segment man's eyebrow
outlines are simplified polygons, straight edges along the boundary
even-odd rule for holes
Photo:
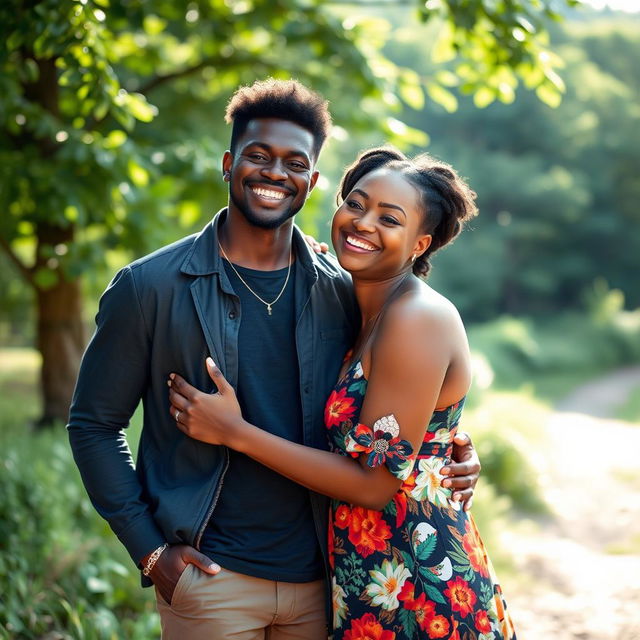
[[[297,149],[289,149],[288,152],[289,157],[294,156],[299,156],[304,158],[311,162],[311,158],[307,152]],[[256,146],[270,152],[273,150],[273,147],[269,144],[258,141],[251,141],[246,145],[247,147]]]

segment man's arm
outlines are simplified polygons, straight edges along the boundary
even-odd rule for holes
[[[154,552],[163,548],[161,553],[155,557],[148,575],[166,602],[170,604],[175,586],[187,564],[194,564],[207,573],[216,574],[221,568],[190,545],[174,545],[164,548],[165,538],[157,526],[144,497],[124,431],[149,382],[149,354],[151,341],[131,270],[127,267],[118,273],[101,299],[96,331],[83,357],[67,428],[75,460],[94,507],[106,519],[137,565],[146,568]]]
[[[96,331],[84,354],[71,408],[68,431],[71,447],[84,484],[95,508],[108,522],[129,553],[136,564],[154,549],[165,542],[143,497],[143,491],[137,475],[124,431],[143,393],[148,380],[150,339],[145,324],[131,269],[126,267],[116,275],[101,299]]]

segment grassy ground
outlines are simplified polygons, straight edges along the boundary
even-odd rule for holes
[[[0,601],[0,639],[29,638],[100,640],[149,640],[159,637],[159,623],[152,590],[140,588],[139,574],[122,546],[93,509],[82,485],[69,448],[66,432],[62,427],[34,433],[30,426],[38,416],[41,408],[36,392],[39,357],[33,349],[1,349],[0,356],[0,485],[4,488],[0,494],[0,582],[3,586]],[[137,434],[132,433],[132,443],[137,442]]]

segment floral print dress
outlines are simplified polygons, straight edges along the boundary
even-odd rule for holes
[[[329,531],[329,543],[333,597],[333,640],[397,640],[443,638],[451,640],[515,640],[515,633],[490,563],[472,517],[450,499],[451,489],[442,488],[440,470],[450,459],[453,438],[461,415],[463,402],[434,412],[419,451],[415,455],[409,442],[399,439],[398,426],[393,417],[375,422],[375,431],[358,421],[367,383],[358,361],[343,376],[327,401],[324,415],[331,448],[335,453],[356,457],[366,455],[369,466],[384,465],[404,482],[393,498],[381,512],[333,500]]]

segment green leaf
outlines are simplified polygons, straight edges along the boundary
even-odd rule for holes
[[[492,103],[496,99],[496,95],[495,91],[487,87],[480,87],[474,94],[473,98],[475,106],[479,108],[483,108],[487,106]]]
[[[417,623],[415,615],[413,611],[407,609],[401,608],[398,611],[398,616],[399,620],[403,627],[403,636],[408,638],[413,637],[417,630]]]
[[[435,583],[439,583],[441,582],[440,578],[433,573],[428,567],[424,566],[420,566],[419,571],[422,576],[429,581]]]
[[[434,601],[443,604],[447,604],[444,598],[438,589],[428,584],[424,584],[423,587],[426,594],[430,599]]]
[[[158,112],[157,108],[147,102],[147,101],[144,95],[132,93],[125,94],[124,105],[130,114],[136,119],[143,122],[151,122]]]
[[[437,536],[435,532],[426,537],[423,541],[418,544],[416,550],[416,556],[419,561],[424,561],[428,560],[436,546],[436,540]]]
[[[127,140],[127,135],[125,131],[120,130],[116,129],[111,131],[105,138],[103,142],[103,147],[106,149],[115,149],[123,145]]]
[[[447,112],[451,113],[456,111],[458,106],[458,101],[454,94],[441,86],[434,83],[427,84],[427,91],[431,99],[438,104],[440,104]]]
[[[34,277],[34,281],[36,286],[41,289],[46,290],[51,288],[57,284],[59,280],[59,277],[57,273],[49,269],[45,268],[40,268],[35,272]]]
[[[536,94],[540,100],[552,108],[557,108],[561,104],[562,96],[558,90],[550,84],[542,84],[536,88]]]
[[[139,187],[143,187],[147,186],[149,179],[149,174],[147,170],[132,159],[130,159],[128,163],[128,173],[131,179],[135,186]],[[199,214],[199,208],[198,210],[198,216]],[[197,220],[197,217],[193,221]]]

